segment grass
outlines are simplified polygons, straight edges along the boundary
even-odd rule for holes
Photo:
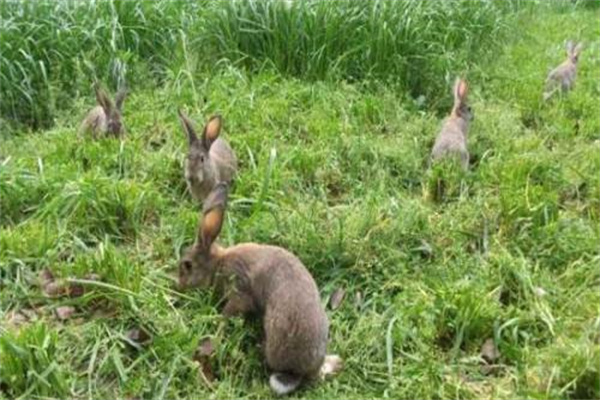
[[[139,84],[125,104],[126,140],[82,141],[75,129],[94,98],[75,96],[64,112],[57,108],[52,130],[3,138],[0,148],[0,310],[0,398],[271,398],[258,348],[259,327],[239,320],[223,321],[217,299],[210,291],[179,293],[171,289],[172,277],[181,249],[193,241],[200,210],[186,191],[182,172],[186,141],[175,114],[184,105],[198,123],[215,111],[225,116],[225,133],[240,159],[241,172],[234,186],[221,243],[252,241],[280,245],[296,253],[314,275],[325,303],[336,288],[345,287],[347,296],[339,309],[327,312],[331,321],[330,352],[341,354],[347,364],[341,376],[295,393],[296,398],[559,398],[584,399],[600,397],[599,241],[600,237],[599,69],[600,65],[598,7],[573,8],[562,5],[522,11],[514,15],[522,31],[500,46],[494,59],[478,60],[470,77],[475,118],[469,139],[473,163],[471,171],[449,183],[463,186],[438,202],[427,201],[426,161],[441,121],[434,107],[414,105],[398,87],[376,78],[367,84],[332,77],[322,80],[229,64],[210,73],[195,70],[191,79],[165,76],[163,86]],[[573,36],[586,42],[575,92],[545,105],[540,103],[542,84],[548,69],[563,60],[563,41]],[[41,269],[50,268],[58,277],[85,280],[88,273],[98,273],[102,282],[89,283],[82,298],[46,299],[36,281]],[[192,357],[199,340],[211,336],[216,348],[212,361],[218,379],[211,383],[203,379]],[[499,367],[489,374],[481,369],[480,348],[491,337],[500,351]],[[129,329],[142,326],[152,335],[152,344],[135,350],[124,339]],[[53,314],[60,306],[74,306],[76,315],[64,323]],[[14,312],[30,313],[30,320],[15,328]],[[450,101],[449,84],[439,95],[441,104]]]
[[[366,82],[375,79],[396,84],[416,97],[423,96],[435,102],[445,81],[438,78],[457,70],[466,71],[500,42],[508,24],[510,7],[504,0],[442,2],[409,0],[399,2],[344,0],[333,3],[318,1],[286,2],[278,0],[177,2],[166,0],[149,2],[141,1],[58,2],[43,0],[34,2],[8,1],[1,4],[2,33],[0,75],[0,93],[5,100],[0,107],[1,117],[9,121],[16,120],[35,129],[51,127],[58,112],[71,106],[73,98],[89,91],[91,79],[111,81],[115,87],[126,81],[132,87],[145,87],[180,81],[188,85],[224,64],[255,72],[267,69],[289,76],[312,80],[335,79]]]

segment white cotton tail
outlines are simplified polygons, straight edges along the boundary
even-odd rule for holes
[[[285,373],[273,373],[270,377],[269,382],[270,386],[274,392],[278,395],[285,395],[290,393],[297,389],[300,385],[302,381],[302,378],[296,375],[289,374]]]
[[[320,372],[320,377],[325,378],[329,376],[335,375],[341,371],[343,367],[343,360],[340,356],[336,355],[327,355],[321,367]]]

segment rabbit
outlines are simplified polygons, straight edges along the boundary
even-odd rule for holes
[[[98,105],[89,112],[80,127],[80,132],[86,133],[91,132],[93,138],[96,139],[102,135],[112,135],[116,137],[123,137],[125,130],[122,121],[122,111],[123,103],[128,93],[125,88],[121,88],[116,94],[114,103],[98,83],[94,83],[94,88]]]
[[[275,393],[281,395],[292,392],[305,382],[337,373],[342,367],[343,361],[338,355],[326,355],[329,325],[328,319],[320,300],[318,288],[310,273],[296,256],[281,247],[251,243],[245,243],[226,248],[214,243],[222,228],[228,193],[228,186],[222,182],[217,184],[206,199],[196,241],[184,254],[179,263],[179,289],[198,287],[202,288],[213,287],[227,299],[223,312],[225,317],[253,314],[262,318],[265,339],[263,349],[267,364],[272,373],[269,380],[270,386]]]
[[[186,159],[184,172],[187,185],[193,197],[201,202],[205,199],[218,182],[224,182],[230,184],[234,177],[237,170],[237,162],[235,154],[227,142],[219,136],[222,125],[222,119],[220,115],[215,115],[210,118],[203,130],[202,137],[198,138],[193,123],[180,109],[178,112],[183,128],[187,135],[189,143],[189,152]]]
[[[582,44],[578,43],[576,46],[573,41],[569,40],[566,44],[567,59],[561,64],[550,72],[546,80],[546,86],[544,94],[544,100],[548,100],[558,91],[565,93],[573,89],[575,82],[577,70],[577,66],[579,55],[582,49]]]
[[[467,103],[468,86],[465,80],[457,78],[454,87],[454,105],[450,115],[445,121],[440,132],[437,137],[432,150],[431,157],[431,161],[435,161],[451,154],[459,155],[462,168],[467,171],[469,164],[469,155],[467,147],[467,136],[469,125],[474,116],[471,108]]]

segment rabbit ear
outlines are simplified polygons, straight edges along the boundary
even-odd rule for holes
[[[219,136],[221,130],[222,124],[222,119],[220,115],[213,115],[209,120],[206,125],[204,129],[203,136],[203,144],[206,150],[208,151],[213,143]]]
[[[109,114],[113,107],[112,106],[112,102],[106,93],[100,86],[99,82],[95,82],[94,87],[98,104],[104,109],[105,113]]]
[[[578,43],[572,50],[572,51],[571,55],[575,57],[576,58],[578,57],[582,49],[582,43]]]
[[[455,106],[459,105],[465,101],[467,96],[468,91],[468,87],[467,82],[460,78],[457,78],[454,88]]]
[[[573,41],[572,40],[568,40],[565,45],[567,54],[569,56],[571,56],[573,53],[575,45]]]
[[[128,94],[128,91],[126,87],[122,87],[117,93],[115,97],[115,104],[118,110],[122,112],[122,109],[123,103]]]
[[[199,232],[198,233],[198,243],[202,245],[203,250],[208,251],[214,241],[218,236],[222,227],[228,196],[228,185],[222,182],[217,184],[206,199],[203,211],[203,217]]]
[[[182,124],[183,128],[186,133],[188,137],[189,143],[191,145],[197,142],[198,140],[192,121],[187,117],[181,109],[178,109],[178,114]]]

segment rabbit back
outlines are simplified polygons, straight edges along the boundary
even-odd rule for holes
[[[275,299],[269,303],[265,310],[263,325],[266,337],[265,350],[267,364],[272,370],[290,372],[301,376],[314,377],[318,373],[326,355],[328,334],[328,320],[320,303],[317,289],[313,282],[314,289],[307,293],[308,281],[300,279],[283,285],[273,293]]]
[[[450,117],[445,123],[435,142],[432,150],[431,159],[435,161],[450,155],[459,155],[463,168],[468,168],[469,160],[469,154],[467,148],[467,125],[465,121],[459,118]]]
[[[80,132],[84,134],[91,133],[94,138],[104,135],[107,131],[108,123],[108,119],[103,108],[101,106],[97,106],[90,110],[82,123],[80,128]]]
[[[547,80],[549,88],[550,89],[559,87],[558,88],[564,92],[568,91],[572,89],[574,85],[576,77],[576,65],[568,60],[562,64],[558,67],[551,71],[549,75]]]
[[[248,272],[248,289],[262,315],[265,338],[265,355],[267,364],[272,370],[291,373],[305,377],[313,377],[318,374],[326,355],[329,325],[327,317],[320,300],[319,292],[316,283],[308,271],[298,258],[286,250],[278,247],[248,243],[235,246],[227,250],[227,259],[234,264],[242,260]]]
[[[217,181],[221,181],[230,183],[233,179],[237,170],[237,160],[233,151],[227,141],[219,137],[211,146],[209,156],[213,163],[214,167],[216,170]]]

